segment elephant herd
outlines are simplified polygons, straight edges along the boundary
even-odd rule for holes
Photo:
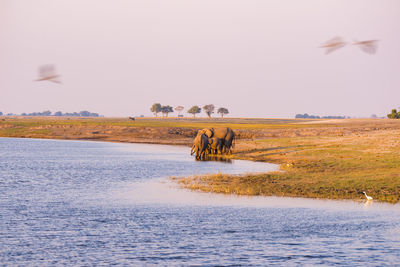
[[[227,127],[223,127],[219,128],[206,128],[198,131],[197,136],[195,137],[191,151],[191,155],[195,154],[196,159],[205,159],[206,156],[211,155],[226,154],[231,153],[231,148],[233,148],[235,136],[235,134],[231,128]]]

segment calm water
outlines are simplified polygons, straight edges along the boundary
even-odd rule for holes
[[[189,156],[189,148],[169,146],[72,141],[0,138],[0,263],[7,265],[167,265],[328,265],[371,266],[394,265],[400,263],[400,206],[386,204],[312,200],[293,198],[240,197],[191,192],[178,188],[165,177],[206,173],[236,173],[265,171],[275,169],[276,165],[238,161],[232,163],[212,162],[198,162]]]

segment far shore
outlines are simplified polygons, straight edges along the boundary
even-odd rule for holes
[[[188,189],[228,194],[278,196],[361,200],[365,198],[361,191],[365,191],[376,200],[393,203],[397,203],[400,198],[400,120],[380,119],[306,120],[301,119],[199,118],[138,118],[134,121],[124,118],[27,117],[14,117],[0,116],[0,137],[36,138],[78,140],[89,140],[136,143],[179,145],[190,146],[198,130],[209,127],[230,127],[238,134],[233,154],[225,158],[239,159],[275,163],[279,164],[282,171],[263,174],[245,175],[216,175],[174,178],[181,185]]]

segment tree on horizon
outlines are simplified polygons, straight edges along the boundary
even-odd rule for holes
[[[150,110],[154,113],[155,117],[157,117],[159,112],[161,112],[161,107],[162,107],[160,103],[154,103],[151,108]]]
[[[387,117],[391,119],[399,119],[400,117],[400,112],[396,112],[398,111],[396,109],[392,109],[392,112],[389,114],[387,114]]]
[[[88,117],[90,116],[90,112],[85,110],[86,111],[81,111],[79,112],[80,116],[87,117]]]
[[[195,115],[201,112],[201,108],[196,105],[194,106],[192,106],[187,112],[193,115],[194,119],[195,117]]]
[[[51,111],[47,110],[45,111],[44,111],[40,114],[43,116],[51,116]]]
[[[205,105],[203,108],[204,112],[206,113],[209,118],[211,118],[211,114],[214,113],[215,106],[212,104],[207,104],[209,105]]]
[[[161,111],[165,117],[168,117],[168,115],[170,112],[174,112],[172,107],[168,105],[167,106],[163,106],[161,107]]]
[[[229,114],[229,112],[227,108],[222,107],[218,109],[217,113],[219,113],[223,119],[224,115]]]

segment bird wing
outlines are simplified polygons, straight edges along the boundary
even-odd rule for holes
[[[337,44],[327,47],[326,46],[325,54],[328,54],[341,48],[345,46],[347,44],[343,43],[339,43],[341,44]]]
[[[50,77],[57,76],[56,72],[55,67],[54,65],[49,64],[47,65],[43,65],[39,67],[39,77],[44,78]]]
[[[47,79],[50,81],[56,83],[61,84],[61,81],[56,78],[50,78],[52,79]]]
[[[339,37],[335,37],[327,41],[321,46],[319,47],[324,48],[325,48],[325,54],[328,54],[343,47],[347,44],[344,40],[343,38],[338,36]]]
[[[354,45],[356,45],[363,51],[369,54],[375,54],[377,50],[377,46],[378,40],[369,40],[367,41],[363,41],[354,43]]]

